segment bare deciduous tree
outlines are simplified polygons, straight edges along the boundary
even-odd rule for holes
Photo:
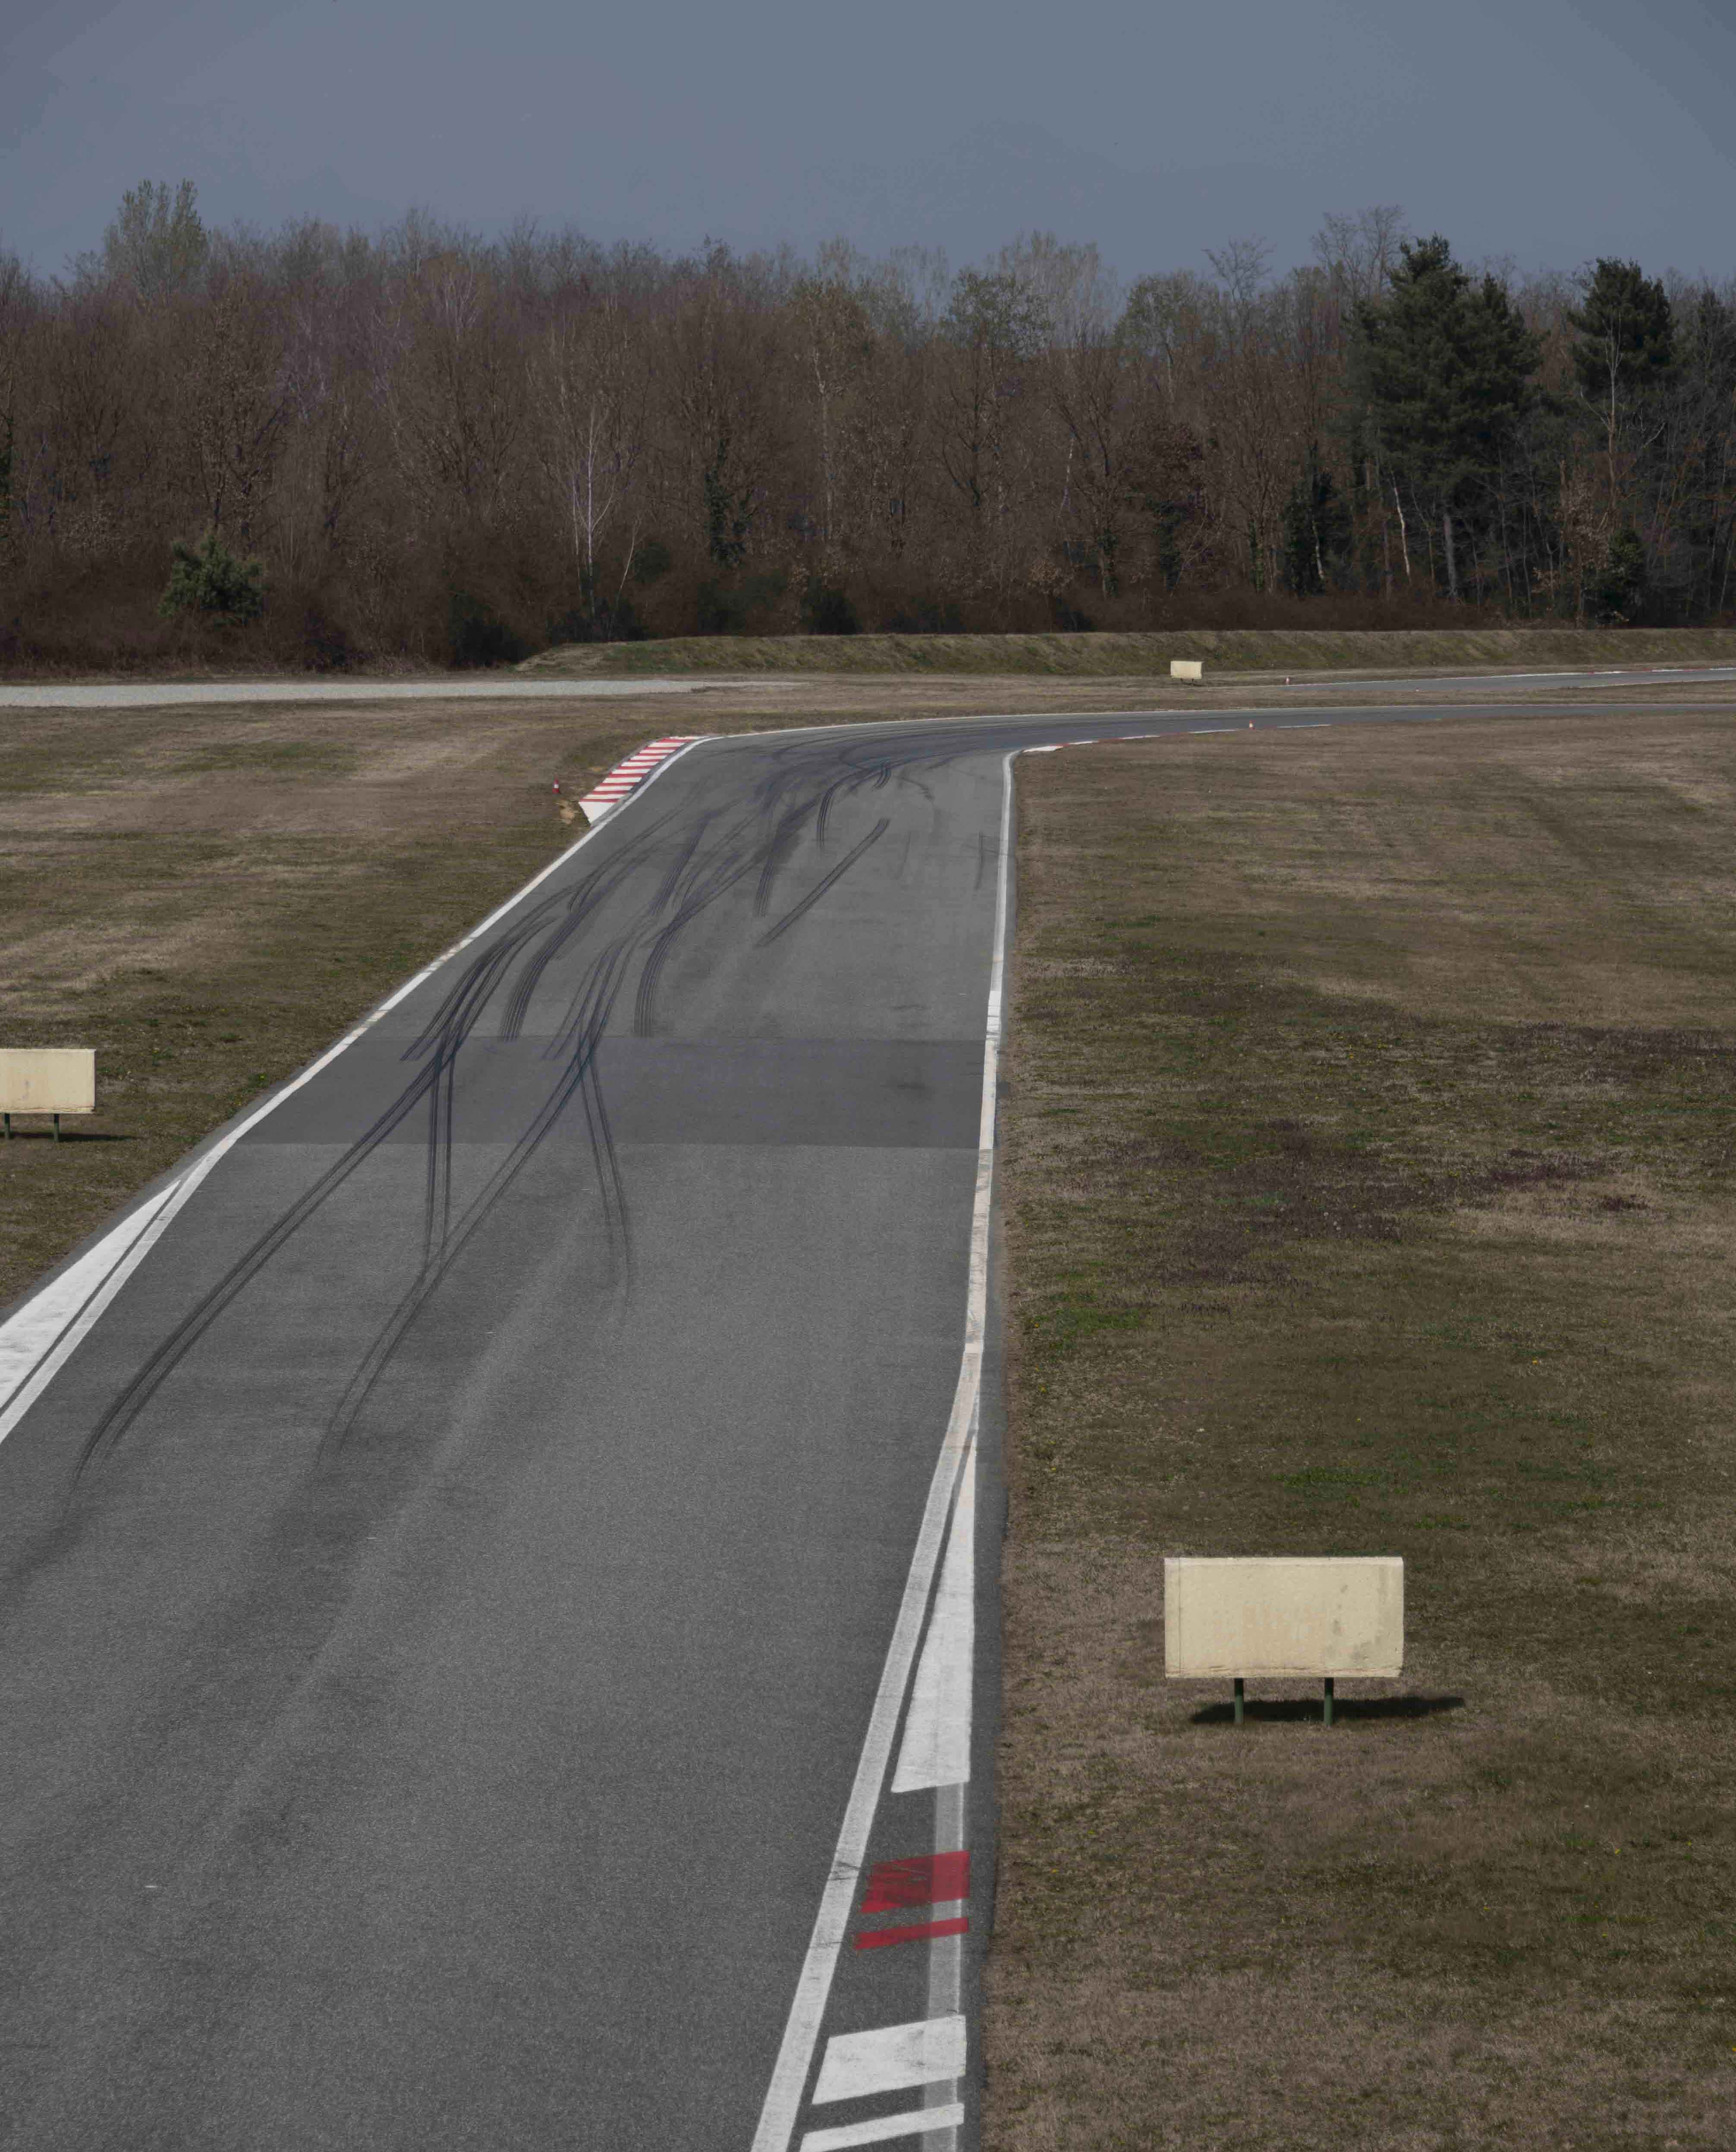
[[[282,347],[269,296],[256,281],[231,273],[198,313],[190,334],[187,383],[187,436],[190,462],[197,471],[206,525],[215,532],[231,525],[241,543],[251,548],[258,535],[261,505],[290,403]]]
[[[631,490],[645,449],[647,379],[633,323],[617,302],[609,298],[582,311],[563,314],[544,332],[533,372],[537,455],[545,478],[560,504],[583,600],[594,626],[598,617],[599,552]],[[622,566],[624,574],[633,549],[630,541]]]
[[[8,620],[75,614],[86,587],[156,629],[170,541],[216,525],[264,561],[266,635],[307,607],[369,648],[449,655],[462,615],[473,655],[519,647],[576,616],[590,635],[842,622],[935,627],[1119,626],[1378,604],[1421,618],[1451,590],[1520,618],[1616,606],[1624,617],[1708,618],[1736,601],[1736,292],[1607,264],[1598,282],[1500,272],[1477,303],[1530,369],[1444,497],[1425,483],[1403,386],[1373,393],[1368,319],[1398,307],[1406,255],[1403,216],[1389,205],[1324,221],[1310,264],[1282,274],[1257,241],[1136,280],[1124,297],[1093,248],[1036,232],[957,275],[933,251],[736,254],[718,245],[681,259],[523,223],[489,241],[416,213],[376,239],[303,221],[277,234],[206,231],[190,184],[131,190],[98,251],[53,286],[0,259],[0,608]],[[1626,292],[1650,322],[1637,343],[1622,324]]]

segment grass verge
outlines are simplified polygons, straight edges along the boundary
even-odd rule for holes
[[[1211,672],[1364,671],[1515,666],[1520,667],[1736,662],[1736,630],[1515,630],[1367,631],[1216,630],[1014,635],[892,635],[685,637],[622,644],[562,646],[526,661],[518,670],[534,674],[627,677],[693,673],[840,673],[1167,677],[1172,658],[1204,657]]]
[[[1013,1526],[1007,1558],[1002,1870],[987,2028],[993,2152],[1165,2146],[1723,2146],[1736,2141],[1736,1672],[1731,1662],[1736,1405],[1730,953],[1736,896],[1736,753],[1728,717],[1582,717],[1208,738],[1061,754],[1020,766],[1020,911],[1007,1117]],[[1318,1725],[1317,1691],[1268,1689],[1236,1731],[1224,1690],[1162,1680],[1161,1556],[1178,1552],[1398,1552],[1409,1571],[1407,1678],[1362,1687],[1333,1733]]]

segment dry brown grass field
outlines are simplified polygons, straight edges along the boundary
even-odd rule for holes
[[[1005,1123],[1012,1374],[1001,1867],[987,2035],[990,2152],[1198,2147],[1726,2148],[1736,2143],[1736,723],[1712,710],[1224,735],[1069,751],[1019,765],[1019,916]],[[1314,1690],[1263,1690],[1236,1729],[1226,1689],[1163,1680],[1161,1556],[1175,1553],[1397,1552],[1407,1560],[1409,1656],[1402,1682],[1357,1685],[1328,1732]]]

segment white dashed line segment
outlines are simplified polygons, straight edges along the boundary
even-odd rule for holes
[[[891,1789],[896,1794],[962,1784],[969,1779],[972,1677],[974,1654],[976,1439],[973,1428],[926,1638],[917,1668]]]
[[[847,2152],[845,2149],[929,2134],[942,2129],[956,2129],[965,2119],[962,2105],[956,2103],[944,2109],[909,2111],[845,2124],[808,2130],[802,2138],[801,2152]]]
[[[931,2018],[833,2037],[829,2042],[814,2096],[815,2104],[825,2104],[953,2080],[962,2074],[965,2065],[966,2028],[962,2013],[943,2018]]]

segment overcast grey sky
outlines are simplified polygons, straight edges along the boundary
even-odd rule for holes
[[[1280,266],[1303,259],[1322,214],[1397,202],[1418,231],[1444,231],[1465,259],[1511,254],[1524,268],[1571,268],[1601,252],[1723,277],[1736,270],[1736,0],[1464,0],[1428,9],[1398,0],[881,0],[844,10],[800,0],[651,0],[608,8],[520,0],[0,0],[0,242],[49,272],[97,241],[124,188],[143,177],[196,180],[207,221],[270,225],[307,213],[374,227],[414,205],[484,231],[529,212],[543,223],[687,247],[708,233],[739,243],[811,242],[838,231],[872,249],[915,240],[967,262],[1032,226],[1098,242],[1123,273],[1192,265],[1232,236],[1265,236]]]

